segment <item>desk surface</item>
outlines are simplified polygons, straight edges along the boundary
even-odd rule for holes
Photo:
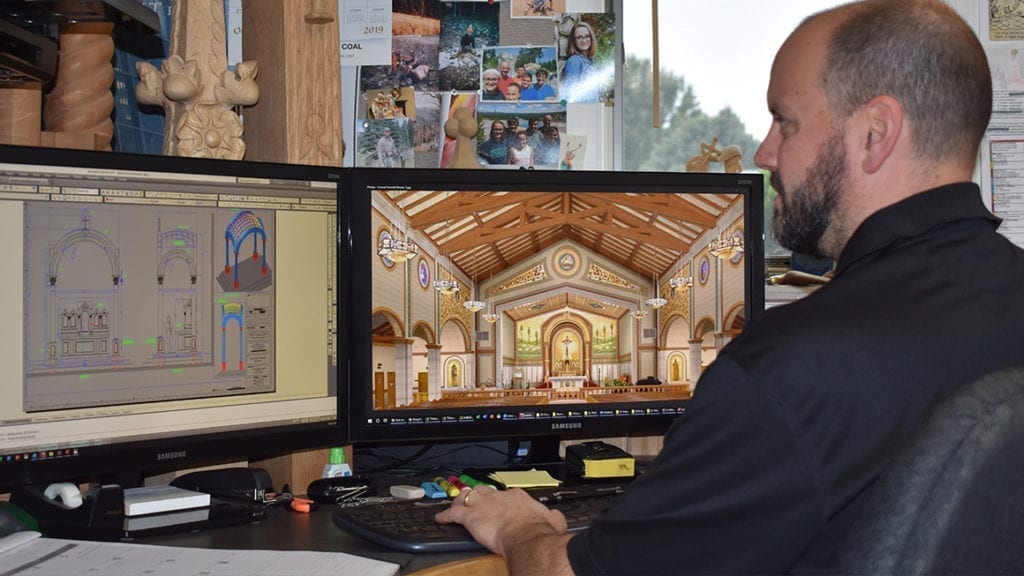
[[[406,574],[441,564],[489,554],[483,550],[479,552],[412,554],[398,552],[376,545],[346,532],[335,526],[331,518],[331,507],[323,506],[308,514],[295,512],[286,506],[271,506],[265,519],[257,523],[193,532],[152,536],[136,539],[138,543],[221,549],[257,549],[306,550],[350,553],[396,563],[402,566],[401,573]]]

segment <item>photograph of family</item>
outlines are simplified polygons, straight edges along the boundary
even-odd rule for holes
[[[490,167],[530,168],[535,167],[556,168],[560,162],[561,143],[566,127],[566,108],[558,104],[502,104],[482,102],[477,106],[477,120],[480,126],[477,138],[477,153],[480,163]]]

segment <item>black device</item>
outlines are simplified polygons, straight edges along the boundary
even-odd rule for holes
[[[146,474],[344,443],[348,439],[345,364],[346,339],[336,306],[347,297],[336,281],[339,238],[337,198],[347,184],[345,171],[334,167],[234,161],[0,145],[0,214],[8,255],[0,269],[10,289],[0,296],[0,303],[20,318],[5,331],[6,355],[0,369],[0,491],[22,485],[69,481],[136,486]]]
[[[85,539],[113,541],[120,539],[124,517],[124,493],[122,487],[115,485],[97,485],[82,493],[80,506],[72,506],[57,499],[48,497],[40,486],[33,485],[16,487],[11,493],[11,502],[27,512],[38,524],[41,531],[48,536],[58,538]]]
[[[556,460],[561,439],[662,433],[687,406],[686,384],[695,383],[690,341],[701,339],[713,348],[716,333],[734,334],[764,309],[763,174],[550,171],[354,170],[351,174],[350,192],[340,200],[348,221],[342,267],[350,284],[349,314],[352,436],[357,448],[506,439],[523,449],[519,465]],[[638,389],[636,380],[652,375],[657,364],[658,376]]]
[[[169,485],[181,488],[205,493],[223,498],[260,503],[265,502],[269,494],[274,492],[272,480],[268,472],[264,469],[251,467],[233,467],[227,468],[195,471],[187,473],[172,480]]]

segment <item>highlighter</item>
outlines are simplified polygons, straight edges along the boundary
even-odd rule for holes
[[[436,481],[426,481],[421,484],[421,486],[424,490],[427,497],[433,499],[448,497],[446,492]]]
[[[442,477],[438,475],[434,480],[448,495],[448,496],[453,498],[459,494],[460,490]]]
[[[462,483],[471,488],[474,488],[478,486],[486,486],[494,488],[492,484],[481,481],[473,477],[466,474],[461,474],[458,478]]]
[[[470,489],[471,488],[461,481],[458,477],[454,475],[450,475],[447,479],[449,483],[459,489],[460,493],[464,490]]]

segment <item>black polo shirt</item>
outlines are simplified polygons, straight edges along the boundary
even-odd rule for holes
[[[919,425],[927,409],[956,388],[988,372],[1024,362],[1024,252],[995,231],[1000,221],[983,206],[977,186],[966,182],[920,193],[871,215],[855,232],[840,256],[833,281],[799,301],[767,310],[724,348],[702,376],[693,399],[665,436],[664,450],[625,494],[622,504],[569,541],[569,559],[576,573],[637,573],[644,574],[825,572],[856,514],[891,455]]]

